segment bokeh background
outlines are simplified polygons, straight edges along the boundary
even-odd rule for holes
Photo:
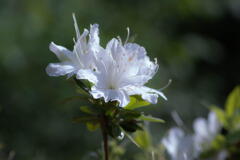
[[[0,141],[1,157],[15,153],[15,160],[74,160],[85,159],[90,152],[100,149],[100,132],[88,132],[83,125],[71,123],[71,118],[79,114],[79,108],[82,104],[81,100],[62,104],[63,99],[77,95],[74,82],[63,77],[57,78],[46,76],[45,69],[48,63],[58,61],[54,54],[49,51],[48,46],[51,40],[72,50],[75,33],[71,14],[75,11],[80,29],[89,28],[89,24],[99,23],[101,43],[104,47],[112,37],[120,36],[124,39],[126,35],[126,27],[130,27],[132,36],[136,42],[145,47],[151,58],[157,57],[160,67],[158,73],[147,85],[156,88],[160,88],[167,84],[169,79],[172,79],[172,83],[164,92],[169,100],[164,102],[161,98],[158,104],[141,109],[145,112],[166,120],[166,124],[155,124],[150,126],[155,142],[160,142],[161,137],[169,127],[175,124],[171,116],[171,112],[176,110],[190,130],[192,121],[195,117],[207,115],[209,105],[214,104],[223,107],[226,96],[240,81],[240,0],[153,0],[149,1],[143,0],[71,0],[67,1],[59,0],[0,0]],[[131,159],[130,151],[126,153],[125,159]],[[142,152],[138,148],[135,152]]]

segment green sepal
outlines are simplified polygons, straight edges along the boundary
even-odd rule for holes
[[[150,105],[150,103],[142,99],[141,96],[137,95],[133,95],[135,96],[130,96],[130,101],[128,105],[123,108],[130,110],[131,110],[142,107]]]

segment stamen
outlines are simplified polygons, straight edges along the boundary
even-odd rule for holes
[[[127,35],[126,39],[124,43],[125,44],[128,42],[130,34],[130,30],[128,26],[126,29],[127,31]]]
[[[80,37],[80,34],[77,22],[75,15],[75,13],[72,14],[73,17],[75,30],[76,31],[77,39],[81,38]]]
[[[117,36],[118,41],[119,39],[120,44],[122,44],[122,40],[121,40],[120,36]]]
[[[167,88],[172,82],[172,81],[173,80],[169,79],[168,83],[163,87],[160,89],[158,90],[161,91]]]

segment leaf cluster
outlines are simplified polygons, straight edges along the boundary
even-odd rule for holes
[[[209,150],[208,150],[202,154],[202,157],[206,158],[213,154],[218,152],[219,151],[224,150],[228,151],[228,156],[230,160],[240,159],[240,107],[240,86],[236,86],[233,90],[227,97],[224,109],[222,109],[216,106],[212,106],[211,108],[216,114],[218,118],[218,119],[222,125],[223,126],[221,132],[215,139],[212,143],[212,144]]]
[[[105,102],[104,99],[94,99],[89,92],[90,92],[91,85],[89,82],[75,79],[76,83],[80,88],[82,90],[81,93],[84,97],[84,99],[88,102],[87,105],[80,107],[80,112],[84,115],[73,118],[73,122],[80,123],[84,123],[89,131],[94,131],[100,128],[106,132],[110,137],[117,139],[122,139],[124,134],[125,135],[136,144],[133,139],[129,134],[138,131],[143,130],[143,121],[158,122],[164,122],[162,119],[156,118],[145,114],[135,109],[146,106],[151,104],[143,100],[140,96],[136,95],[130,97],[130,102],[125,108],[119,107],[119,103],[116,101]]]

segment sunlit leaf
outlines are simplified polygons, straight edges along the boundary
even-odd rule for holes
[[[123,108],[131,110],[134,109],[150,105],[150,103],[142,99],[141,96],[135,95],[137,96],[131,96],[130,99],[130,103],[126,106]]]
[[[138,118],[141,120],[147,121],[160,123],[164,123],[165,121],[159,118],[154,117],[150,116],[142,115]]]
[[[239,109],[240,107],[240,86],[235,87],[234,89],[229,95],[226,102],[226,112],[228,117],[230,117],[234,114],[238,107]]]

